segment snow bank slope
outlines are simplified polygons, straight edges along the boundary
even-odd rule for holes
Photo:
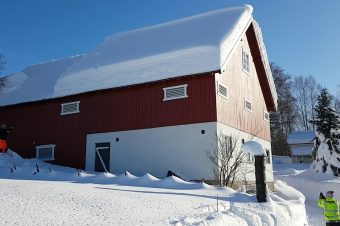
[[[133,175],[128,172],[119,176],[109,173],[89,173],[71,168],[59,166],[43,162],[36,159],[24,159],[10,149],[7,154],[0,154],[0,178],[15,179],[45,180],[50,181],[67,181],[83,183],[111,184],[115,184],[125,186],[133,186],[157,188],[189,190],[196,189],[212,189],[213,187],[204,183],[188,182],[176,177],[172,176],[163,179],[159,179],[149,174],[139,177]]]
[[[170,177],[163,179],[159,179],[147,174],[141,177],[137,177],[128,173],[118,176],[103,173],[91,174],[84,172],[80,172],[75,169],[57,166],[39,161],[35,159],[23,159],[14,152],[10,151],[5,155],[0,155],[0,215],[5,217],[0,218],[0,225],[137,225],[196,225],[200,224],[209,225],[252,225],[256,226],[265,225],[271,226],[284,225],[304,225],[306,218],[304,207],[304,196],[294,189],[280,182],[276,186],[278,190],[276,194],[270,193],[268,198],[269,202],[258,204],[255,196],[237,192],[229,188],[218,188],[201,183],[193,183],[184,181],[176,177]],[[217,195],[219,197],[218,212],[216,201]],[[14,169],[14,164],[16,169],[11,172],[10,168]],[[37,164],[40,168],[37,173]]]
[[[275,156],[273,160],[274,164],[274,178],[277,180],[282,180],[288,185],[300,191],[306,198],[305,203],[307,214],[308,221],[310,226],[316,226],[325,225],[324,220],[323,214],[323,210],[317,206],[317,201],[320,192],[326,193],[326,191],[331,190],[335,191],[335,198],[340,199],[340,178],[334,176],[330,174],[318,173],[314,172],[311,168],[311,164],[303,164],[281,163],[286,161],[278,161]]]
[[[218,211],[212,211],[199,214],[192,216],[182,218],[176,225],[237,225],[241,226],[256,225],[272,225],[279,226],[296,225],[302,226],[307,225],[306,214],[304,203],[304,196],[297,190],[279,181],[274,184],[277,190],[275,193],[269,192],[269,202],[265,203],[257,203],[250,199],[255,197],[250,197],[243,194],[239,194],[235,195],[235,199],[225,199],[230,202],[223,202],[223,197]]]

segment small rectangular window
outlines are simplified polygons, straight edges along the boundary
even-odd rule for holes
[[[265,111],[264,112],[264,120],[269,122],[270,117],[269,119],[269,113]]]
[[[176,99],[186,98],[188,97],[187,92],[187,84],[185,84],[183,85],[175,86],[171,87],[163,88],[164,93],[164,97],[163,101],[171,100]]]
[[[250,64],[249,60],[250,58],[248,53],[243,49],[242,52],[242,67],[244,71],[248,74],[250,73]]]
[[[252,102],[246,99],[244,101],[244,108],[248,111],[252,112]]]
[[[55,144],[48,144],[50,145],[46,145],[36,146],[36,158],[44,161],[48,161],[56,159],[54,157]]]
[[[65,115],[70,114],[79,113],[80,111],[79,112],[79,107],[80,101],[75,101],[77,102],[72,102],[61,104],[61,115]]]
[[[218,94],[223,97],[227,99],[228,97],[228,92],[227,87],[219,83],[218,84]]]

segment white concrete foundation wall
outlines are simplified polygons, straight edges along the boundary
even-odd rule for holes
[[[133,174],[139,176],[149,173],[157,177],[162,178],[166,177],[168,170],[171,170],[187,179],[195,180],[206,179],[210,180],[214,179],[213,166],[206,153],[207,149],[216,144],[216,122],[204,123],[146,129],[126,131],[92,134],[87,135],[86,158],[86,170],[93,171],[95,166],[95,143],[110,142],[110,172],[118,174],[128,171]],[[116,143],[116,138],[120,139]],[[202,129],[205,133],[201,134]]]
[[[266,163],[266,181],[269,182],[273,182],[273,168],[272,163],[271,144],[270,142],[253,136],[250,134],[246,133],[234,128],[228,126],[222,123],[218,122],[217,125],[217,133],[219,134],[221,133],[226,136],[232,136],[232,137],[237,139],[237,149],[240,150],[240,147],[242,143],[242,138],[246,142],[251,140],[256,141],[263,145],[264,148],[269,150],[270,154],[269,159],[270,157],[270,164]],[[237,180],[242,180],[242,181],[246,180],[251,182],[251,181],[255,182],[255,170],[254,163],[250,162],[251,163],[244,164],[244,169],[240,170],[241,174],[237,175]]]

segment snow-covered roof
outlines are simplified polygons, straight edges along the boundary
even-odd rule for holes
[[[300,131],[289,133],[287,139],[287,143],[291,145],[294,144],[306,144],[313,143],[313,139],[315,138],[315,131],[311,130],[307,130],[309,131]]]
[[[8,86],[0,94],[0,106],[10,105],[14,104],[66,96],[91,91],[137,84],[166,79],[176,77],[220,70],[228,60],[235,45],[253,21],[252,13],[254,9],[248,5],[222,9],[158,25],[112,35],[90,53],[76,57],[33,66],[28,68],[21,72],[8,76]],[[270,73],[269,82],[273,80]],[[275,90],[273,96],[277,95]]]
[[[84,56],[76,56],[60,60],[56,60],[51,62],[30,66],[23,71],[6,77],[6,87],[0,91],[0,106],[8,105],[25,102],[47,99],[53,97],[53,91],[56,83],[62,73],[70,66],[75,62],[82,58]]]

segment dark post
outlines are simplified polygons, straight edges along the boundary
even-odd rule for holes
[[[255,168],[256,186],[256,195],[258,202],[266,202],[267,200],[267,195],[265,179],[265,156],[255,156]]]

